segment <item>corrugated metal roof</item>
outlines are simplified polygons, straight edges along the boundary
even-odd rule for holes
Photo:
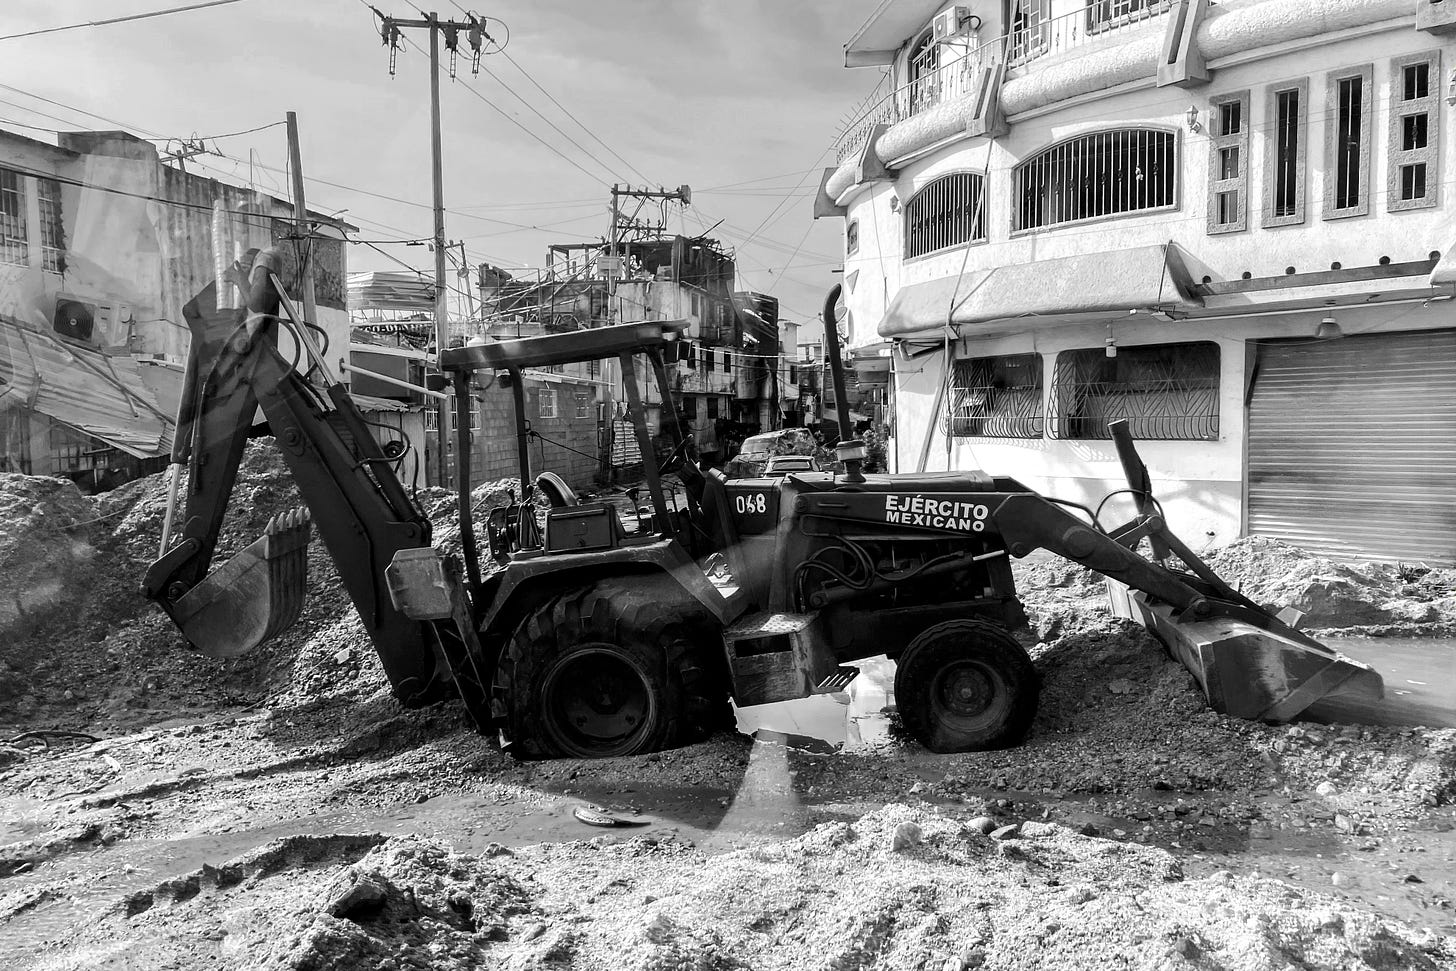
[[[347,281],[349,310],[363,310],[368,309],[433,311],[435,303],[435,283],[414,274],[397,271],[377,271],[350,274]]]
[[[156,457],[170,452],[174,419],[166,414],[140,375],[137,362],[129,357],[114,357],[69,344],[8,317],[0,316],[0,401],[0,408],[21,406],[39,412],[138,457]]]
[[[351,397],[360,410],[366,412],[377,412],[381,411],[400,412],[409,411],[409,406],[402,402],[396,400],[361,394],[351,392]]]

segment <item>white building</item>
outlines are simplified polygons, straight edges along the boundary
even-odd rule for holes
[[[1456,562],[1456,325],[1452,153],[1441,149],[1456,93],[1456,4],[1427,0],[999,0],[942,7],[919,0],[887,0],[846,44],[846,65],[882,69],[882,85],[840,140],[840,165],[825,172],[815,212],[845,220],[845,287],[854,347],[893,341],[893,462],[899,471],[976,468],[1015,477],[1039,492],[1091,504],[1125,483],[1106,429],[1108,419],[1128,417],[1173,528],[1196,547],[1258,532],[1340,556]]]

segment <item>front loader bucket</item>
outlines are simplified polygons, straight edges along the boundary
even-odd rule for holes
[[[1218,618],[1203,620],[1184,620],[1165,604],[1153,604],[1140,592],[1130,593],[1109,582],[1115,609],[1127,606],[1129,615],[1157,636],[1196,679],[1212,707],[1217,712],[1243,718],[1273,722],[1288,721],[1328,695],[1374,702],[1383,697],[1383,680],[1375,670],[1301,634],[1291,636],[1241,620]]]
[[[269,522],[264,535],[220,566],[175,602],[172,616],[187,639],[198,652],[213,658],[227,658],[247,653],[291,626],[299,616],[306,594],[307,552],[311,534],[311,520],[306,510],[300,508],[276,516]]]

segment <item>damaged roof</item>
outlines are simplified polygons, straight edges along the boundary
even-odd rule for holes
[[[0,410],[20,406],[42,414],[140,458],[157,457],[170,452],[174,419],[164,412],[141,375],[138,362],[129,357],[113,357],[69,342],[0,314]]]

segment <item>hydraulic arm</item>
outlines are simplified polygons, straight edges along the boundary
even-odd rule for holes
[[[483,697],[474,667],[474,633],[458,575],[448,578],[455,609],[449,618],[414,620],[392,603],[386,571],[399,551],[430,547],[431,526],[394,473],[395,457],[386,456],[343,385],[333,381],[304,321],[300,321],[278,285],[276,252],[258,253],[246,284],[247,307],[240,311],[217,307],[215,284],[187,305],[185,313],[192,339],[173,459],[186,462],[189,474],[179,540],[148,569],[142,591],[163,606],[196,649],[217,657],[247,652],[292,623],[302,603],[309,515],[320,533],[398,697],[408,706],[437,701],[453,682],[468,701]],[[208,573],[253,418],[260,405],[308,509],[275,519],[266,536],[212,573]],[[279,328],[286,326],[308,367],[303,373],[279,352]],[[319,374],[322,388],[305,374]]]

